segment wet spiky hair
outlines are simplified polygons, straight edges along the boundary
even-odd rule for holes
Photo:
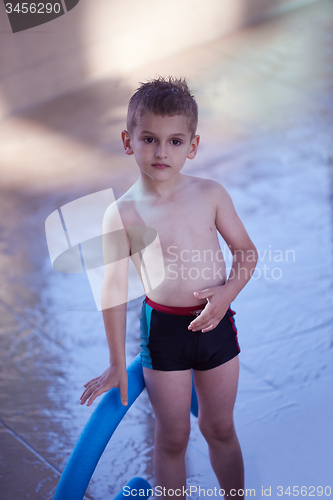
[[[139,120],[145,114],[151,112],[157,115],[164,116],[182,115],[187,118],[189,129],[193,138],[196,132],[198,120],[198,108],[193,94],[188,87],[185,78],[176,79],[172,77],[164,78],[160,76],[156,79],[143,83],[140,82],[140,86],[130,99],[129,104],[127,118],[127,129],[131,135]]]

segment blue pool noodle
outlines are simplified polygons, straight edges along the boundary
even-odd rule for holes
[[[139,354],[131,363],[127,369],[128,375],[128,406],[123,406],[121,402],[119,389],[115,388],[107,392],[94,411],[83,430],[71,454],[60,479],[55,493],[54,500],[82,500],[94,471],[101,456],[112,435],[126,413],[134,402],[145,388],[142,368]]]
[[[192,370],[192,387],[191,406],[191,410],[192,414],[196,417],[198,417],[198,401],[195,387],[194,383],[193,372]]]
[[[135,477],[127,484],[117,496],[114,500],[122,500],[128,498],[135,498],[144,499],[144,500],[148,499],[152,492],[152,488],[150,484],[144,479],[139,477]],[[132,490],[133,494],[130,494]]]
[[[140,355],[137,355],[127,369],[128,377],[128,406],[123,406],[120,399],[119,389],[114,388],[107,392],[94,411],[83,430],[71,454],[60,479],[53,500],[82,500],[94,471],[98,462],[114,432],[124,416],[135,401],[144,389],[145,385],[141,363]],[[198,417],[198,403],[193,381],[192,384],[192,391],[191,410],[194,415]],[[139,478],[135,478],[131,481],[140,480],[150,486],[144,479]],[[116,498],[124,498],[122,491]]]

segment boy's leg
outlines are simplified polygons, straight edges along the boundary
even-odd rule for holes
[[[200,429],[208,444],[211,463],[220,485],[226,492],[225,498],[243,499],[242,491],[238,491],[244,489],[244,468],[241,450],[235,430],[233,418],[233,410],[238,386],[239,366],[238,355],[228,362],[210,370],[203,371],[193,370],[199,408],[198,420]]]
[[[190,412],[192,379],[191,370],[177,371],[161,371],[144,368],[144,377],[148,393],[155,415],[155,433],[154,466],[156,485],[167,489],[178,490],[177,498],[186,498],[183,494],[183,490],[186,486],[185,457],[190,431]],[[176,498],[176,497],[166,494],[162,498]]]

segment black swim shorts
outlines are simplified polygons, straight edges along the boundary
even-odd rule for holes
[[[216,328],[204,333],[200,331],[193,332],[187,329],[190,323],[205,305],[185,308],[162,306],[146,298],[143,303],[140,323],[141,331],[141,364],[145,367],[157,370],[168,371],[193,369],[198,370],[208,370],[216,367],[228,361],[240,353],[234,317],[235,312],[230,307]]]

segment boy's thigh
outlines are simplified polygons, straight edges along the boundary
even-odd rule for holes
[[[176,423],[188,426],[190,420],[191,395],[192,389],[192,377],[191,370],[169,371],[161,371],[143,367],[144,378],[149,398],[153,408],[155,416],[159,424],[166,428],[172,428]]]
[[[204,418],[218,420],[225,420],[232,419],[233,411],[237,393],[239,374],[239,358],[238,355],[230,360],[212,369],[203,371],[193,370],[194,381],[198,398],[199,412],[199,417]]]

